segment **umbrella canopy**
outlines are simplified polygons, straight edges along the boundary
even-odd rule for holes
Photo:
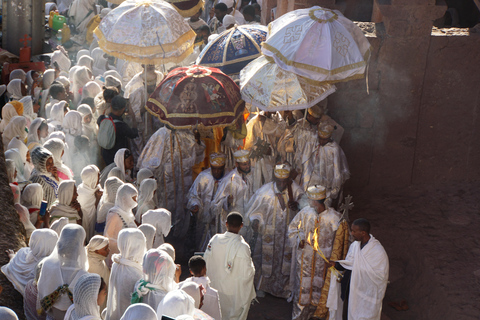
[[[146,109],[169,127],[177,129],[187,129],[198,125],[208,127],[223,127],[233,124],[243,113],[246,104],[241,98],[239,87],[234,81],[218,69],[194,65],[189,67],[176,68],[169,73],[152,94],[146,105]]]
[[[196,64],[205,66],[218,68],[226,74],[231,76],[239,73],[241,69],[245,67],[248,63],[261,55],[261,43],[266,40],[267,30],[266,26],[256,25],[247,25],[237,26],[225,31],[219,35],[216,39],[208,43],[197,59]]]
[[[351,21],[343,16],[340,12],[315,6],[309,9],[301,9],[287,13],[269,24],[269,33],[266,41],[262,46],[262,52],[266,55],[272,57],[281,68],[313,80],[330,83],[363,78],[370,54],[371,46],[361,30]]]
[[[240,85],[242,98],[253,106],[265,111],[282,111],[303,109],[310,108],[337,90],[333,84],[323,84],[297,75],[291,72],[283,70],[268,57],[261,56],[248,64],[240,73]]]
[[[203,0],[164,0],[167,2],[173,5],[177,10],[183,17],[188,18],[196,14],[200,9],[204,7],[205,1]]]
[[[158,64],[170,62],[176,63],[180,62],[193,52],[193,45],[196,35],[185,20],[170,3],[160,0],[126,0],[119,6],[107,14],[95,30],[95,34],[102,50],[110,55],[126,60],[146,64]]]

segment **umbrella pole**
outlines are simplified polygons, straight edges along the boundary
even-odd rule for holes
[[[145,64],[144,73],[145,78],[144,83],[144,88],[145,108],[146,106],[148,97],[147,86],[147,67]],[[145,138],[147,137],[148,129],[148,122],[149,118],[148,116],[148,112],[145,112],[144,115],[144,133],[143,142],[145,142]]]

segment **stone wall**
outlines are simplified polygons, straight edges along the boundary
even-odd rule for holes
[[[391,186],[399,187],[414,184],[425,184],[480,179],[480,150],[478,141],[480,137],[480,120],[478,116],[480,104],[480,65],[477,60],[480,49],[480,35],[466,32],[432,33],[433,21],[444,14],[446,6],[437,0],[374,0],[372,17],[377,29],[367,36],[373,48],[368,73],[369,95],[364,79],[336,85],[339,90],[328,98],[329,114],[346,129],[341,144],[348,158],[352,175],[346,186],[348,190],[368,187],[376,189]],[[319,1],[302,1],[339,9],[346,1],[323,0]]]

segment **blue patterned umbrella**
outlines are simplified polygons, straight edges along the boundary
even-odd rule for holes
[[[243,25],[239,26],[235,25],[235,27],[225,31],[205,47],[196,60],[196,64],[208,67],[214,67],[219,69],[226,74],[230,76],[238,75],[241,69],[245,67],[247,64],[261,55],[261,43],[266,40],[267,32],[267,27],[260,25]]]

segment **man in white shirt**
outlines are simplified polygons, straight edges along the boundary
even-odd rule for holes
[[[255,269],[251,257],[250,248],[243,238],[238,234],[243,226],[243,218],[238,212],[232,212],[227,217],[226,222],[227,232],[215,235],[210,241],[204,256],[206,263],[207,271],[207,275],[211,280],[212,286],[218,290],[223,320],[246,320],[251,302],[256,296],[253,281],[255,273]]]

